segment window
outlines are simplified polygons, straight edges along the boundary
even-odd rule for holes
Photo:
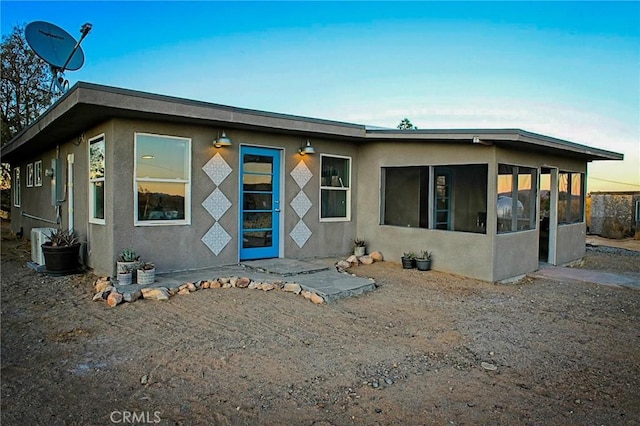
[[[435,219],[435,229],[450,230],[451,228],[451,200],[452,196],[451,179],[451,172],[445,168],[437,167],[435,174],[435,189],[434,193]]]
[[[191,160],[191,140],[187,138],[136,133],[135,138],[135,216],[134,220],[136,225],[171,225],[190,224]]]
[[[21,196],[20,167],[15,167],[13,175],[13,180],[11,184],[13,189],[13,198],[15,207],[21,207]]]
[[[390,167],[382,168],[381,209],[381,223],[385,225],[428,228],[463,232],[486,233],[487,189],[487,175],[488,167],[485,163],[479,165],[431,166]],[[430,199],[430,190],[433,194]]]
[[[558,211],[558,223],[565,224],[582,222],[584,218],[584,177],[583,173],[559,172]]]
[[[488,168],[486,164],[470,164],[466,165],[439,166],[434,168],[434,208],[435,224],[434,228],[438,229],[462,232],[486,233],[487,192]]]
[[[537,175],[537,170],[532,168],[527,167],[499,164],[498,171],[497,224],[497,233],[504,233],[524,230],[535,229],[536,225]]]
[[[34,182],[36,187],[41,187],[42,185],[42,160],[39,160],[34,163]]]
[[[26,187],[33,187],[34,185],[34,174],[33,163],[28,163],[26,167],[27,179]]]
[[[351,159],[348,157],[344,157],[321,155],[321,196],[320,217],[321,221],[346,221],[350,220],[350,208],[351,196],[350,187]]]
[[[89,222],[101,224],[105,224],[105,139],[103,134],[89,141],[89,179],[90,183],[89,187],[90,195],[89,193],[90,213]]]
[[[387,225],[428,228],[429,224],[428,201],[429,179],[429,167],[424,166],[408,167],[387,167],[382,169],[382,186],[383,190],[382,197],[382,224]]]

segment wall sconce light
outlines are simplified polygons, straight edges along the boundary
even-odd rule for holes
[[[481,139],[478,136],[474,136],[472,140],[472,141],[474,144],[478,144],[486,146],[490,146],[493,144],[490,142],[488,142]]]
[[[232,142],[230,138],[226,135],[225,131],[222,131],[222,134],[217,137],[214,141],[213,143],[214,147],[218,148],[223,147],[227,147],[232,146]]]
[[[307,139],[306,142],[306,144],[298,150],[299,154],[302,155],[311,154],[315,154],[315,149],[311,145],[309,139]]]

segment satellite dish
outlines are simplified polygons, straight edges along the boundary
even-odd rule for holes
[[[80,45],[82,41],[92,28],[92,24],[86,23],[81,27],[81,38],[77,41],[67,32],[63,29],[51,23],[43,21],[34,21],[27,25],[25,29],[25,37],[29,45],[38,56],[50,65],[54,78],[53,82],[60,91],[64,92],[68,87],[68,81],[64,79],[64,71],[69,70],[74,71],[79,69],[83,66],[85,58],[84,53]]]

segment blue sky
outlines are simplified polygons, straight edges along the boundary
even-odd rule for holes
[[[1,1],[2,35],[10,32],[14,25],[39,20],[51,21],[78,38],[81,25],[89,21],[94,27],[83,43],[87,62],[80,71],[66,73],[70,82],[85,81],[248,108],[381,126],[395,127],[404,116],[421,128],[519,128],[625,154],[625,162],[597,162],[590,164],[588,190],[640,190],[640,2],[156,2],[21,2]]]

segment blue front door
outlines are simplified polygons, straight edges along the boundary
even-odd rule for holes
[[[241,164],[240,177],[241,181],[240,204],[240,233],[241,237],[240,254],[241,260],[279,257],[280,200],[280,151],[275,149],[241,146]]]

